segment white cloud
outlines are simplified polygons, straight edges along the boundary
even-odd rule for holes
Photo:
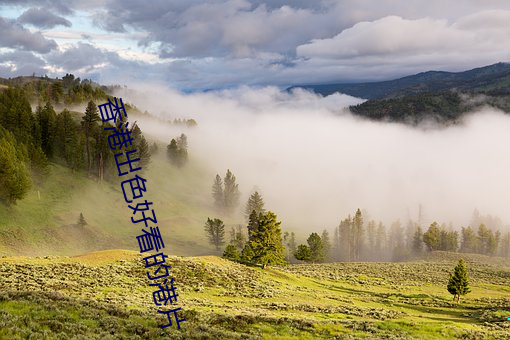
[[[412,20],[394,16],[389,16],[370,22],[361,22],[331,38],[325,39],[316,39],[307,44],[297,47],[298,56],[308,58],[331,59],[340,64],[350,59],[357,58],[357,62],[373,58],[371,62],[380,64],[397,62],[402,65],[421,63],[425,65],[433,65],[438,63],[451,64],[456,60],[460,60],[462,65],[467,56],[467,62],[489,63],[508,60],[510,56],[510,20],[510,11],[481,12],[462,18],[453,23],[443,20],[428,18]]]
[[[324,98],[302,91],[291,94],[272,88],[252,89],[246,87],[228,91],[188,94],[143,85],[138,88],[143,92],[120,95],[125,99],[155,113],[166,112],[174,117],[195,118],[198,122],[198,128],[187,131],[192,161],[207,164],[211,184],[216,173],[224,174],[227,168],[231,169],[239,181],[244,201],[255,185],[259,188],[269,209],[274,210],[283,221],[285,227],[300,227],[309,231],[336,226],[341,219],[354,212],[358,207],[367,209],[371,216],[389,223],[395,219],[417,218],[419,204],[423,205],[427,224],[436,219],[441,222],[453,221],[458,227],[469,222],[473,209],[477,208],[485,214],[499,215],[506,223],[510,222],[507,203],[510,199],[509,163],[506,150],[510,140],[510,116],[491,110],[468,116],[464,124],[446,129],[426,130],[413,128],[398,124],[382,123],[360,120],[344,112],[342,108],[360,101],[349,96],[335,95]],[[155,135],[163,142],[182,132],[161,124],[148,122],[141,119],[139,123],[145,132]],[[203,188],[205,196],[209,194],[210,187]]]

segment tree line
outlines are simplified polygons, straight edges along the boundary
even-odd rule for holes
[[[114,154],[119,152],[110,148],[109,136],[112,132],[104,129],[106,128],[118,130],[122,128],[129,129],[132,140],[131,144],[127,144],[122,150],[126,151],[137,149],[137,156],[141,159],[139,164],[143,169],[150,163],[150,149],[146,140],[136,122],[125,128],[125,122],[119,121],[115,127],[108,123],[101,123],[97,107],[94,101],[89,101],[84,113],[74,112],[65,109],[57,113],[50,101],[39,105],[33,113],[26,91],[22,88],[16,87],[10,87],[0,92],[0,147],[3,152],[0,153],[0,165],[4,165],[0,179],[0,201],[6,204],[12,204],[24,197],[33,180],[40,181],[49,170],[49,162],[54,162],[70,168],[76,171],[85,171],[89,176],[112,181],[118,178]]]
[[[311,262],[362,261],[399,261],[418,257],[428,251],[443,251],[485,254],[483,255],[510,257],[510,232],[503,234],[497,229],[488,227],[482,222],[477,228],[469,227],[462,227],[460,232],[447,225],[433,222],[425,231],[418,222],[409,221],[405,228],[399,221],[395,221],[388,229],[383,223],[372,220],[365,222],[361,210],[357,209],[353,217],[349,216],[341,221],[335,229],[332,238],[327,230],[323,230],[321,235],[315,232],[310,234],[306,244],[298,245],[293,251],[296,259]]]

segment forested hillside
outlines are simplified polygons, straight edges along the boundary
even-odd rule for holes
[[[425,120],[434,121],[444,124],[455,123],[466,113],[486,107],[491,107],[510,113],[510,63],[498,63],[493,65],[456,73],[450,72],[429,71],[393,80],[380,82],[349,84],[309,85],[295,86],[311,90],[322,95],[329,95],[336,92],[343,93],[362,98],[368,99],[366,102],[350,107],[351,113],[373,120],[400,122],[415,125]]]

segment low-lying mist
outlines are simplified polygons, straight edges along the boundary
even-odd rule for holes
[[[245,88],[215,92],[185,94],[157,87],[145,87],[119,94],[123,99],[164,119],[193,118],[199,123],[194,129],[182,129],[148,120],[139,122],[143,131],[165,143],[182,132],[188,135],[190,160],[205,162],[210,172],[211,186],[216,172],[223,176],[228,167],[236,175],[242,195],[242,206],[255,187],[262,193],[267,208],[277,213],[285,228],[299,228],[309,230],[320,230],[338,225],[339,221],[359,208],[367,212],[365,219],[381,220],[388,224],[395,220],[418,219],[418,206],[422,205],[422,223],[427,225],[434,221],[452,223],[457,227],[468,225],[475,207],[483,214],[498,215],[506,224],[510,219],[510,151],[510,117],[489,108],[466,116],[462,124],[449,127],[411,127],[400,124],[373,122],[353,117],[345,107],[359,103],[361,99],[339,94],[323,97],[304,91],[289,93],[271,87],[259,89]],[[203,194],[210,196],[210,189]]]

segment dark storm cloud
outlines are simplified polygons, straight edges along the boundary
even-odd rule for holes
[[[47,53],[56,48],[57,46],[56,41],[47,39],[39,32],[33,33],[14,21],[0,17],[0,40],[0,46],[38,52],[41,53]]]
[[[70,21],[60,16],[54,14],[43,8],[30,8],[21,15],[18,19],[19,22],[25,24],[31,24],[36,27],[48,29],[60,25],[68,27],[72,25]]]

